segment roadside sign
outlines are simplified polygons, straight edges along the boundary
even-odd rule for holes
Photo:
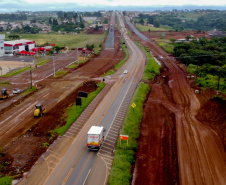
[[[123,140],[129,140],[129,136],[127,135],[120,135],[120,139]]]
[[[78,96],[81,97],[88,98],[88,92],[86,92],[78,91]]]
[[[80,105],[81,107],[82,103],[81,98],[76,98],[76,105]]]
[[[137,107],[136,106],[135,102],[134,104],[133,102],[131,106],[133,107],[131,108],[133,108]]]
[[[121,144],[121,140],[127,140],[127,147],[128,145],[129,136],[127,135],[120,135],[120,146]]]

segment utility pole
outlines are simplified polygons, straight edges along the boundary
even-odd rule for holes
[[[30,75],[31,83],[30,87],[32,90],[32,77],[31,64],[30,67]]]
[[[53,61],[54,73],[54,78],[55,76],[55,55],[53,55]]]
[[[77,59],[79,65],[78,53],[78,45],[77,47]]]

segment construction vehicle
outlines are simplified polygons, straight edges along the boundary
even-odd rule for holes
[[[7,89],[2,89],[2,93],[1,94],[0,99],[5,99],[9,97],[9,91],[5,90]]]
[[[88,132],[87,135],[87,149],[92,150],[99,150],[104,140],[104,127],[102,126],[92,126]]]
[[[38,104],[35,106],[34,117],[42,117],[42,115],[46,113],[46,109],[44,108],[42,104]]]

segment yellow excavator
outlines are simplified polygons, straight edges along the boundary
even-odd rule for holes
[[[46,109],[44,108],[42,104],[38,104],[35,106],[34,117],[42,117],[42,115],[46,113]]]
[[[5,99],[9,97],[9,91],[5,90],[7,89],[2,89],[2,92],[0,96],[0,99]]]

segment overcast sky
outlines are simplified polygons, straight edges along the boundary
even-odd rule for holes
[[[198,6],[208,6],[208,8],[212,6],[213,8],[211,9],[215,9],[216,6],[223,7],[223,9],[226,9],[226,0],[170,0],[172,1],[166,0],[152,0],[154,1],[148,0],[0,0],[0,11],[2,12],[19,10],[23,11],[24,10],[30,11],[29,10],[33,11],[48,10],[65,10],[74,9],[75,12],[77,7],[78,8],[82,8],[84,11],[84,8],[98,9],[102,9],[105,7],[112,7],[115,11],[115,9],[120,6],[125,8],[130,7],[136,8],[134,7],[156,7],[171,6],[169,7],[176,6],[191,6],[189,5]]]

